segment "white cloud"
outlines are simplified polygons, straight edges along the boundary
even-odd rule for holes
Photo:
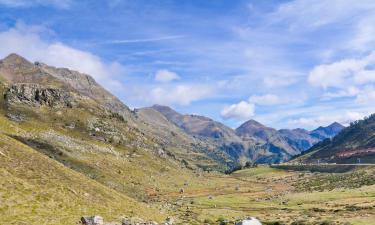
[[[99,57],[91,53],[77,49],[71,47],[59,42],[52,42],[44,40],[41,36],[45,29],[45,28],[37,26],[28,26],[22,23],[18,23],[15,27],[0,33],[0,43],[2,43],[0,49],[0,57],[2,58],[11,53],[16,53],[32,61],[39,61],[53,66],[69,68],[92,76],[101,84],[110,89],[122,86],[119,82],[114,79],[114,76],[118,75],[124,72],[124,67],[120,64],[116,62],[105,62]]]
[[[239,103],[224,107],[224,108],[221,112],[221,116],[225,119],[234,119],[240,121],[248,120],[249,119],[255,115],[255,108],[254,104],[244,101],[239,102]]]
[[[279,96],[272,94],[268,94],[264,95],[254,95],[249,98],[249,102],[259,105],[277,105],[282,104],[288,102],[283,99],[282,100]]]
[[[346,88],[347,89],[336,91],[338,92],[327,92],[323,94],[323,99],[327,100],[335,98],[348,97],[353,97],[360,93],[360,91],[357,87],[351,86],[350,86]]]
[[[26,7],[45,6],[50,6],[58,8],[67,9],[71,5],[72,1],[73,0],[0,0],[0,5],[4,5],[8,7]]]
[[[284,87],[289,86],[297,82],[296,78],[291,77],[279,76],[275,76],[273,77],[265,77],[263,80],[264,83],[267,88]]]
[[[357,59],[353,59],[355,58],[341,60],[330,64],[325,64],[316,66],[309,74],[308,80],[312,85],[325,88],[332,87],[340,88],[352,85],[354,82],[358,83],[362,83],[365,81],[375,81],[373,77],[375,70],[368,70],[367,67],[375,65],[375,52],[372,53],[364,57]]]
[[[180,85],[174,87],[166,88],[158,87],[151,90],[151,94],[152,102],[154,103],[168,105],[175,105],[173,104],[182,105],[188,105],[193,102],[208,97],[212,93],[212,89],[210,87],[202,86]]]
[[[375,101],[375,89],[372,87],[366,87],[365,89],[360,92],[357,96],[356,100],[355,101],[360,104],[369,105],[373,105]]]
[[[180,79],[180,77],[174,72],[167,70],[158,70],[155,75],[155,80],[159,82],[169,82],[171,81]]]
[[[359,13],[364,14],[375,9],[375,2],[370,0],[363,0],[359,2],[355,0],[321,0],[313,3],[312,5],[310,0],[294,0],[281,5],[273,14],[273,19],[277,22],[283,21],[289,23],[289,28],[293,30],[306,29],[317,29],[323,26],[334,24],[341,21],[350,20]]]
[[[375,70],[362,70],[355,74],[354,79],[355,83],[360,84],[366,84],[370,82],[375,82]]]

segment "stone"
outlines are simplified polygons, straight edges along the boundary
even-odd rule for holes
[[[24,115],[20,114],[17,114],[10,113],[6,114],[6,116],[9,120],[17,122],[24,122],[26,119]]]
[[[167,217],[166,220],[167,221],[163,224],[166,225],[173,225],[175,221],[174,220],[172,217]]]
[[[235,223],[235,225],[262,225],[260,221],[254,217],[249,217],[241,221]]]
[[[104,225],[104,222],[102,217],[97,215],[94,216],[84,217],[81,218],[81,220],[82,224],[87,225]]]

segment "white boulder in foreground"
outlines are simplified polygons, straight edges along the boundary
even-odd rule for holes
[[[260,221],[257,219],[253,217],[248,217],[250,218],[247,218],[239,222],[235,222],[237,223],[234,225],[262,225]]]

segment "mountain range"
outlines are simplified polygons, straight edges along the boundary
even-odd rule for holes
[[[23,113],[17,113],[17,109],[22,108],[31,112],[35,113],[35,106],[39,107],[45,105],[54,108],[81,108],[93,114],[94,108],[99,108],[104,112],[125,122],[127,132],[132,131],[135,136],[144,138],[144,141],[130,139],[124,135],[124,126],[120,128],[107,124],[99,117],[90,121],[87,125],[91,130],[87,132],[96,139],[150,149],[160,155],[172,158],[191,168],[217,169],[221,170],[248,162],[259,163],[277,163],[286,161],[293,156],[301,153],[320,141],[334,136],[344,127],[338,123],[334,123],[327,127],[320,127],[312,131],[301,129],[286,129],[278,130],[265,126],[254,120],[250,120],[244,123],[235,130],[207,117],[196,115],[184,115],[179,113],[167,106],[155,105],[150,107],[132,110],[109,92],[99,85],[91,76],[64,68],[56,68],[40,62],[31,63],[17,54],[12,54],[0,61],[0,80],[4,88],[4,97],[8,119],[22,120]],[[71,122],[77,128],[82,121]],[[147,139],[154,143],[147,147]],[[94,132],[97,128],[101,132]]]
[[[235,130],[209,118],[203,116],[193,115],[183,115],[177,112],[168,106],[154,105],[154,106],[136,110],[140,112],[147,110],[152,110],[155,117],[160,117],[159,113],[175,126],[179,127],[181,131],[193,138],[202,141],[208,145],[213,149],[219,149],[228,156],[225,157],[237,163],[253,162],[256,163],[277,163],[285,161],[291,157],[300,153],[308,149],[317,143],[327,138],[331,138],[341,130],[344,126],[336,122],[326,127],[320,127],[312,131],[308,131],[303,129],[295,129],[291,130],[287,129],[277,130],[266,126],[254,120],[250,120],[244,123]],[[156,121],[151,119],[149,122]]]

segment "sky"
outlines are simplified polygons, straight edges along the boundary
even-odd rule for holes
[[[321,125],[325,126],[335,121],[345,124],[375,112],[375,0],[302,0],[285,1],[233,0],[79,0],[0,0],[0,59],[14,52],[32,61],[39,61],[58,67],[66,67],[89,74],[131,108],[150,106],[154,104],[168,105],[182,113],[205,115],[234,128],[250,118],[269,126],[277,128],[300,128],[312,129]]]

